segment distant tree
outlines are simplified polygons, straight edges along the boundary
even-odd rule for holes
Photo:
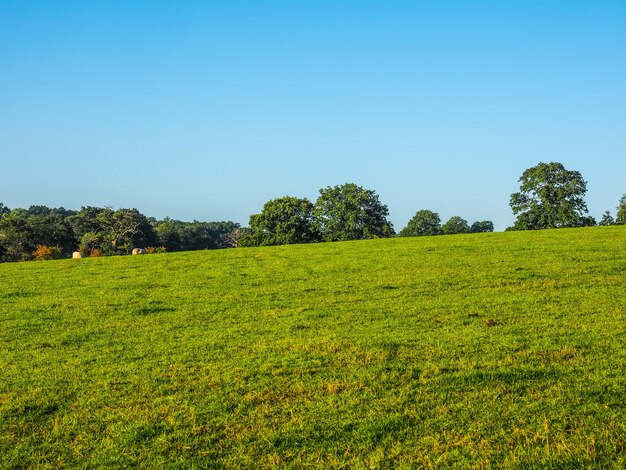
[[[102,235],[92,232],[87,232],[82,235],[80,240],[79,249],[83,256],[89,256],[96,251],[102,253],[101,247],[105,245]]]
[[[470,228],[466,220],[458,216],[452,216],[442,227],[442,231],[444,235],[470,233]]]
[[[159,244],[165,247],[168,252],[181,251],[182,247],[181,242],[182,222],[170,219],[168,216],[165,219],[156,223],[155,228],[156,233],[159,239]]]
[[[106,238],[118,253],[130,253],[134,247],[141,247],[152,246],[158,244],[158,238],[152,226],[145,215],[134,209],[120,209],[114,212],[111,216],[107,230]]]
[[[0,241],[2,258],[1,261],[22,261],[32,259],[32,254],[36,247],[36,243],[33,229],[26,210],[22,209],[14,209],[9,213],[3,215],[0,219]]]
[[[512,229],[523,230],[582,226],[591,223],[590,219],[585,218],[584,214],[588,212],[584,197],[586,193],[586,183],[579,172],[566,170],[562,163],[540,163],[536,166],[525,170],[520,178],[520,191],[511,195],[510,205],[517,219]]]
[[[55,252],[55,256],[68,255],[75,250],[78,242],[68,218],[75,214],[75,211],[70,211],[63,208],[49,208],[45,206],[31,206],[26,212],[33,231],[33,242],[38,245],[58,248],[59,253]]]
[[[615,225],[615,221],[609,211],[605,211],[599,223],[600,226],[608,226]]]
[[[2,203],[0,203],[0,218],[5,214],[7,214],[11,212],[11,210]]]
[[[286,196],[268,201],[264,206],[260,214],[253,214],[250,218],[250,228],[251,232],[249,236],[250,244],[257,245],[275,245],[305,243],[318,241],[319,237],[314,227],[313,220],[313,205],[309,200]]]
[[[583,227],[590,227],[598,225],[596,219],[592,216],[583,216],[580,221],[578,226]]]
[[[475,221],[470,228],[470,233],[475,233],[492,232],[494,231],[494,227],[493,222],[489,221]]]
[[[438,235],[442,234],[441,221],[439,215],[435,212],[428,210],[419,210],[408,223],[406,227],[399,232],[397,236],[405,237]]]
[[[616,224],[622,225],[626,224],[626,194],[624,194],[620,199],[619,204],[617,208],[617,213],[615,221]]]
[[[236,248],[242,245],[240,243],[244,237],[251,235],[251,230],[246,227],[235,227],[226,234],[222,236],[222,240],[225,247]]]
[[[231,247],[226,238],[231,231],[241,228],[239,224],[230,221],[214,222],[200,222],[198,221],[188,222],[166,218],[164,220],[153,223],[154,227],[159,240],[159,244],[166,247],[167,252],[224,248]]]
[[[372,190],[368,190],[351,183],[341,185],[320,189],[320,194],[314,206],[313,214],[315,218],[316,228],[323,241],[332,241],[366,239],[373,238],[390,237],[394,235],[393,225],[387,220],[388,214],[388,207],[381,203],[377,194]]]
[[[69,217],[69,222],[73,228],[76,238],[81,241],[81,245],[88,246],[90,251],[97,249],[106,255],[121,254],[127,254],[135,247],[153,246],[158,244],[158,238],[152,225],[147,218],[136,209],[122,209],[114,210],[109,207],[100,208],[96,207],[83,207],[79,212]]]

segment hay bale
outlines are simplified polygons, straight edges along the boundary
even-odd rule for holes
[[[82,258],[81,252],[79,251],[75,251],[74,253],[73,251],[72,257],[73,259],[77,259]]]
[[[132,250],[132,254],[134,255],[145,254],[145,250],[142,248],[135,248]]]

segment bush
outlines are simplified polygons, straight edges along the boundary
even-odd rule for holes
[[[166,247],[162,246],[158,247],[146,247],[145,250],[146,254],[151,254],[166,253],[167,251]]]
[[[32,253],[35,260],[41,261],[44,260],[50,260],[55,259],[60,257],[61,251],[59,247],[49,247],[45,245],[37,245],[36,250]]]

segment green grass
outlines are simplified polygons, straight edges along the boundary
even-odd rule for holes
[[[594,228],[401,239],[11,264],[0,265],[0,468],[133,466],[146,467],[232,467],[617,468],[626,467],[626,227]]]

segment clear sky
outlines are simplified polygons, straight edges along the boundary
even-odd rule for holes
[[[316,199],[319,188],[350,182],[375,190],[387,206],[396,230],[400,230],[418,209],[436,210],[444,221],[455,214],[472,221],[490,219],[500,231],[514,221],[508,202],[523,170],[541,162],[559,161],[587,179],[589,213],[598,219],[605,210],[613,211],[626,186],[626,0],[369,1],[365,0],[257,1],[56,1],[2,0],[0,6],[0,201],[10,207],[27,207],[35,203],[77,209],[84,205],[135,207],[148,216],[210,221],[232,220],[243,224],[270,199],[286,195]]]

